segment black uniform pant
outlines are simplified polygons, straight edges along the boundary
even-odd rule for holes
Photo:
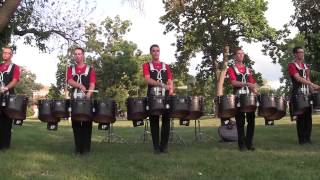
[[[311,138],[312,124],[312,116],[311,107],[310,107],[302,114],[297,116],[296,122],[297,132],[299,144],[302,144],[311,142]]]
[[[253,143],[254,130],[255,124],[255,112],[245,113],[239,111],[236,115],[235,117],[236,121],[238,136],[238,142],[239,148],[244,148],[245,145],[247,148],[251,148]],[[247,121],[247,128],[246,135],[244,129],[245,123],[245,118]]]
[[[92,124],[92,122],[84,122],[72,121],[73,134],[74,134],[75,149],[76,153],[80,153],[81,154],[90,152],[91,146]]]
[[[0,149],[6,149],[10,147],[11,139],[11,134],[12,124],[13,120],[8,117],[1,111],[0,112]]]
[[[159,144],[159,122],[160,116],[150,116],[149,118],[152,137],[154,150],[158,151],[158,150],[162,151],[167,149],[168,147],[169,136],[170,130],[170,119],[168,114],[166,113],[162,115],[162,119],[161,136],[161,140]]]

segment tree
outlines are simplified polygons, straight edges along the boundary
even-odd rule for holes
[[[228,62],[228,56],[230,55],[229,48],[233,51],[234,48],[239,46],[239,41],[243,40],[247,42],[258,41],[273,42],[278,36],[277,31],[269,26],[263,14],[267,9],[267,3],[262,0],[214,0],[210,1],[202,0],[184,0],[183,3],[176,3],[172,5],[173,0],[164,1],[166,12],[161,18],[160,22],[166,25],[166,33],[173,31],[177,32],[176,49],[176,55],[178,63],[184,66],[187,65],[191,57],[194,57],[196,53],[201,52],[203,61],[201,69],[205,69],[210,70],[216,87],[216,95],[222,95],[222,86]],[[223,61],[218,60],[223,51]]]
[[[25,43],[37,47],[42,51],[50,50],[60,48],[71,43],[82,43],[82,36],[84,33],[84,28],[87,16],[91,13],[94,8],[92,5],[94,3],[89,3],[85,0],[70,1],[58,0],[22,0],[20,4],[9,21],[9,22],[0,33],[0,45],[3,46],[12,43],[12,38],[17,39],[23,38]],[[1,16],[1,11],[8,10],[3,7],[8,3],[19,2],[16,0],[8,1],[0,0],[0,4],[4,5],[0,9],[0,14]],[[59,43],[59,47],[55,45]]]
[[[15,90],[17,94],[21,94],[25,95],[30,99],[32,99],[33,93],[35,91],[40,89],[41,88],[41,84],[35,82],[36,78],[36,75],[32,73],[32,72],[28,70],[23,67],[19,67],[21,68],[21,74],[19,82],[15,88]]]
[[[2,0],[0,2],[0,32],[2,32],[8,24],[10,20],[10,19],[14,13],[17,9],[21,2],[21,0],[12,0],[8,1]]]

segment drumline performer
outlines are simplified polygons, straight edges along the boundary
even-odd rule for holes
[[[231,85],[232,85],[234,89],[234,93],[238,95],[242,94],[246,94],[251,92],[253,93],[257,93],[257,85],[255,79],[253,78],[252,71],[243,63],[244,57],[244,51],[240,48],[236,48],[234,57],[235,59],[235,64],[227,69],[227,73],[229,77],[229,81]],[[256,149],[253,146],[253,141],[255,121],[255,112],[251,112],[245,113],[238,111],[235,117],[237,128],[238,137],[238,141],[239,151],[243,151],[247,149],[252,151]],[[245,135],[244,129],[245,123],[245,119],[247,119],[247,131]]]
[[[74,50],[74,56],[76,65],[68,68],[67,77],[67,83],[73,87],[71,97],[73,99],[86,99],[90,100],[92,96],[96,81],[96,75],[94,69],[90,65],[85,64],[84,49],[79,47]],[[92,125],[92,121],[88,121],[84,122],[76,121],[72,118],[72,125],[75,143],[75,153],[85,154],[90,152],[91,146]]]
[[[152,61],[143,64],[143,74],[148,85],[147,95],[148,97],[157,96],[164,96],[173,95],[174,88],[173,85],[173,81],[172,72],[169,66],[163,62],[160,61],[160,48],[158,44],[153,44],[150,48],[150,53],[152,57]],[[168,145],[170,129],[170,120],[169,115],[166,111],[162,116],[161,140],[159,144],[159,120],[160,116],[155,116],[153,115],[149,116],[154,152],[155,154],[164,153],[168,153]]]
[[[2,55],[3,63],[0,64],[0,86],[1,93],[3,100],[1,100],[4,101],[5,96],[11,94],[15,94],[14,88],[17,84],[20,78],[20,68],[17,64],[12,63],[13,51],[11,47],[5,47],[3,48],[2,49]],[[14,120],[5,115],[5,113],[1,109],[0,116],[0,150],[2,150],[10,148],[11,140],[11,130],[13,121]],[[4,105],[3,102],[2,103],[1,101],[2,105]]]
[[[320,86],[315,84],[310,81],[310,68],[304,61],[304,51],[302,47],[297,46],[293,48],[294,60],[288,64],[288,69],[292,84],[290,102],[294,101],[294,95],[300,95],[309,96],[311,92],[315,90],[319,90]],[[298,143],[301,145],[306,144],[311,144],[312,119],[312,112],[310,106],[303,114],[295,116],[296,118],[296,123],[298,139]],[[295,115],[291,113],[295,108],[291,102],[290,105],[290,111],[292,116]]]

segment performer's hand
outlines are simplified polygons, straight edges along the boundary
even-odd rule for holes
[[[80,84],[79,89],[85,93],[86,91],[86,87],[84,85]]]
[[[170,88],[169,91],[169,95],[174,95],[174,93],[173,89]]]
[[[88,101],[91,97],[91,93],[87,93],[86,95],[86,99],[88,99]]]
[[[9,90],[8,89],[7,87],[2,87],[0,90],[3,94],[5,92]]]
[[[320,86],[315,84],[313,84],[312,88],[317,91],[319,91],[320,90]]]

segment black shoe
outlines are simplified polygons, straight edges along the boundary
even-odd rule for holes
[[[249,149],[247,150],[251,151],[255,151],[255,148],[252,146],[251,146],[247,148]]]
[[[162,149],[161,148],[161,153],[167,154],[168,153],[168,149],[166,148]]]
[[[247,150],[248,149],[244,146],[239,146],[239,151],[243,152]]]
[[[160,154],[161,153],[160,149],[154,149],[153,152],[155,154]]]
[[[310,140],[306,140],[305,143],[306,144],[312,145],[312,141],[309,139]]]

